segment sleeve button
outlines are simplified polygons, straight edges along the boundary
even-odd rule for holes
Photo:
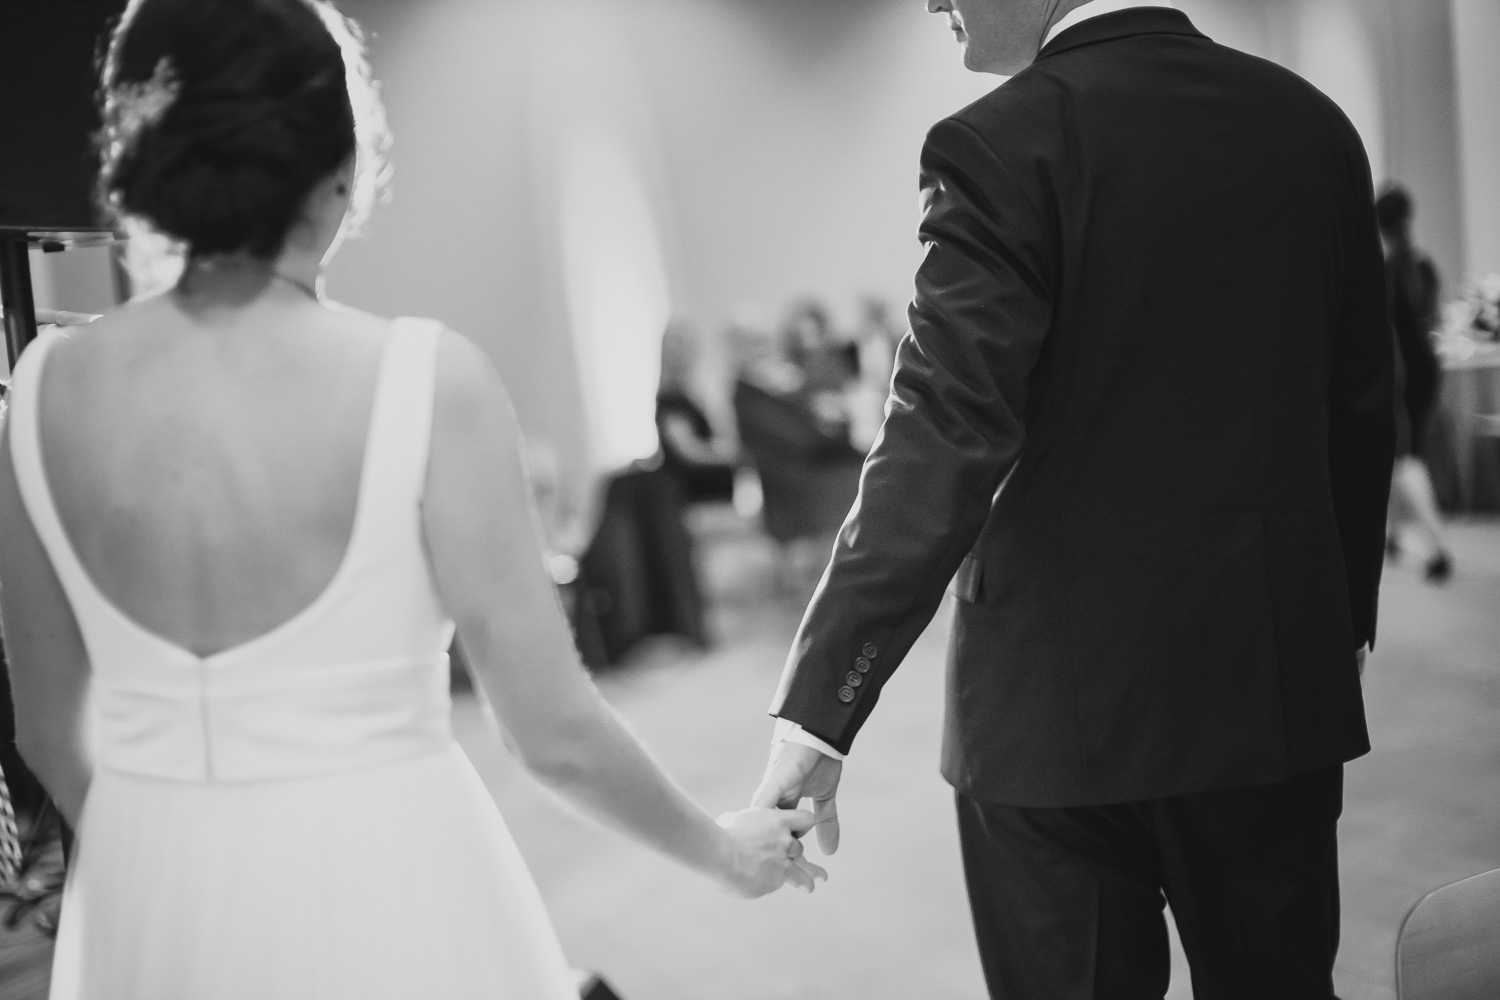
[[[852,687],[846,686],[840,689],[838,693],[838,697],[841,702],[847,704],[853,701],[855,697],[855,692]]]
[[[862,649],[863,656],[868,659],[874,659],[878,654],[878,647],[872,643],[865,643]]]
[[[858,672],[850,671],[846,677],[846,681],[849,687],[853,688],[857,688],[863,683],[863,677]]]
[[[854,666],[856,671],[862,674],[867,672],[870,670],[871,664],[867,658],[861,657],[856,660]]]

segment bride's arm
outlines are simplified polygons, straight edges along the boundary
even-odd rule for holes
[[[447,332],[439,350],[432,447],[423,512],[424,530],[439,594],[456,621],[465,656],[520,761],[534,775],[584,811],[745,895],[758,895],[779,887],[784,876],[811,889],[809,870],[786,866],[793,835],[809,828],[810,814],[751,810],[714,822],[667,777],[599,694],[579,663],[571,633],[546,568],[541,536],[520,454],[520,435],[511,406],[486,359],[468,340]]]
[[[5,654],[8,662],[15,716],[17,748],[50,795],[67,821],[76,828],[91,778],[92,766],[86,750],[85,708],[90,668],[80,630],[59,580],[23,506],[12,462],[8,423],[0,433],[0,610],[3,614]]]

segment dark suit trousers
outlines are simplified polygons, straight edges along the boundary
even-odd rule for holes
[[[1163,903],[1169,901],[1190,964],[1195,1000],[1328,1000],[1333,997],[1332,969],[1338,945],[1339,919],[1336,824],[1342,808],[1342,766],[1316,771],[1276,784],[1117,805],[1050,809],[996,805],[958,794],[959,826],[967,884],[984,972],[992,998],[1004,1000],[1160,1000],[1168,985],[1170,959]]]

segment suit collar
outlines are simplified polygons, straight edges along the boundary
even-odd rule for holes
[[[1078,47],[1137,35],[1162,33],[1204,37],[1193,25],[1188,16],[1178,9],[1158,7],[1136,7],[1093,17],[1064,30],[1039,51],[1038,60]]]

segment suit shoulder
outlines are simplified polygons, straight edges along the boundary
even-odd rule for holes
[[[1240,76],[1246,85],[1263,92],[1273,108],[1289,113],[1299,112],[1316,117],[1346,144],[1355,144],[1363,154],[1363,143],[1356,128],[1340,106],[1303,76],[1271,60],[1216,43],[1211,43],[1216,57],[1221,60],[1228,70]]]
[[[1279,63],[1216,42],[1214,47],[1228,63],[1233,64],[1253,82],[1268,91],[1268,95],[1319,114],[1338,125],[1351,138],[1359,139],[1359,133],[1337,102],[1302,76]]]
[[[1008,80],[938,123],[952,122],[964,125],[983,133],[998,123],[1019,124],[1046,108],[1053,107],[1062,90],[1044,74],[1033,73],[1028,69]]]
[[[991,155],[1003,155],[1009,148],[1030,145],[1030,141],[1054,130],[1062,109],[1059,90],[1044,79],[1030,78],[1024,72],[1008,80],[970,104],[942,119],[928,129],[925,146],[927,150],[952,148],[957,144],[973,143],[983,147]]]

